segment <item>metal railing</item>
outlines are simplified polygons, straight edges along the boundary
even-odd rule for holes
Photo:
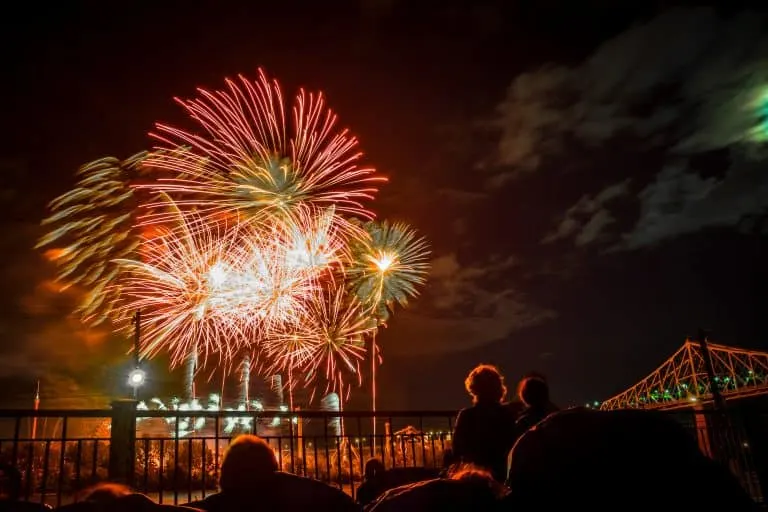
[[[15,466],[21,475],[21,499],[57,506],[78,500],[79,491],[105,480],[127,483],[160,503],[181,504],[201,499],[216,491],[222,457],[232,439],[243,432],[257,434],[271,444],[282,470],[326,482],[354,496],[363,478],[366,460],[378,457],[387,468],[406,467],[442,468],[444,454],[449,447],[455,411],[420,412],[384,411],[376,413],[376,435],[373,434],[373,413],[369,411],[326,412],[322,411],[135,411],[131,402],[116,402],[111,410],[80,410],[0,411],[0,462]],[[32,439],[30,433],[37,417],[39,435]]]
[[[111,410],[0,410],[0,462],[15,467],[21,475],[21,499],[57,506],[77,500],[80,491],[98,482],[108,480],[126,483],[160,503],[182,504],[203,498],[216,491],[222,458],[231,440],[240,433],[254,433],[265,439],[273,449],[283,470],[323,481],[338,487],[353,496],[363,479],[365,463],[369,458],[378,457],[387,468],[408,467],[442,468],[446,451],[450,446],[455,411],[376,412],[375,436],[373,426],[373,413],[369,411],[328,412],[320,411],[136,411],[134,402],[115,402]],[[752,438],[768,433],[761,424],[748,435],[741,420],[731,415],[726,424],[712,411],[676,411],[672,413],[698,441],[703,452],[729,467],[756,501],[762,502],[764,493],[757,459],[764,456],[753,449]]]

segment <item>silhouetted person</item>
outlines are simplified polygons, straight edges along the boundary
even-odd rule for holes
[[[371,458],[366,462],[364,470],[364,480],[358,488],[356,495],[357,501],[360,505],[365,505],[373,501],[383,492],[376,477],[382,475],[386,469],[382,462],[377,458]]]
[[[56,511],[69,512],[187,512],[195,510],[189,507],[182,507],[156,503],[146,495],[134,492],[131,488],[119,483],[103,482],[85,490],[80,497],[82,501],[57,508]]]
[[[507,492],[506,488],[495,480],[489,472],[472,466],[463,466],[449,474],[447,478],[439,478],[401,486],[388,491],[367,510],[371,512],[440,512],[444,511],[469,512],[494,510]]]
[[[704,456],[698,448],[695,436],[686,431],[674,418],[664,413],[636,410],[598,411],[583,409],[571,409],[552,414],[522,436],[512,450],[508,485],[512,491],[503,510],[576,510],[609,511],[626,510],[669,511],[718,510],[736,512],[756,510],[755,505],[727,468]]]
[[[518,437],[552,413],[559,410],[550,400],[549,386],[544,377],[539,374],[530,374],[522,379],[518,385],[518,396],[524,407],[516,422],[516,429],[518,433]]]
[[[13,465],[2,465],[0,468],[0,501],[7,502],[17,502],[20,498],[22,481],[20,472]]]
[[[440,469],[424,467],[398,467],[387,470],[382,462],[377,458],[371,458],[366,463],[364,471],[364,481],[358,488],[356,495],[357,502],[363,506],[372,502],[388,490],[408,484],[434,479],[440,475]]]
[[[8,465],[0,465],[0,512],[41,512],[51,510],[51,507],[37,503],[21,501],[21,484],[22,486],[21,473],[14,466]]]
[[[87,489],[82,496],[82,501],[91,502],[106,505],[110,504],[120,499],[133,494],[133,492],[128,486],[117,483],[104,482],[95,485]]]
[[[340,490],[322,482],[279,471],[279,465],[274,452],[267,442],[255,435],[243,435],[236,438],[230,445],[222,462],[219,485],[222,492],[210,496],[201,501],[189,504],[190,506],[212,512],[233,512],[251,510],[312,511],[355,511],[360,510],[351,498]]]
[[[502,403],[507,392],[503,377],[495,367],[490,365],[480,365],[471,371],[465,381],[465,387],[473,399],[473,406],[460,411],[457,416],[452,445],[453,455],[456,462],[468,463],[488,470],[496,481],[503,482],[506,477],[507,457],[515,440],[515,421],[519,405]]]

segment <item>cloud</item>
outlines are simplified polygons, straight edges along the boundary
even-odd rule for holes
[[[535,171],[539,166],[546,151],[559,149],[559,138],[551,136],[564,117],[564,111],[551,101],[560,91],[568,88],[568,83],[572,75],[572,71],[563,67],[546,67],[536,72],[520,75],[509,87],[506,98],[497,108],[498,117],[493,124],[500,129],[501,135],[498,146],[497,163],[505,169],[490,180],[490,187],[501,186],[506,180],[522,173]]]
[[[409,343],[388,342],[387,352],[396,355],[416,356],[467,350],[504,339],[517,330],[534,325],[554,317],[554,312],[532,305],[523,293],[513,287],[498,284],[510,282],[509,272],[518,265],[514,257],[494,258],[484,264],[461,265],[454,253],[438,256],[432,263],[429,285],[430,312],[399,311],[393,320],[392,336],[401,337]]]
[[[634,249],[655,244],[664,240],[710,227],[735,226],[746,215],[764,210],[768,204],[768,177],[758,163],[745,163],[743,167],[735,167],[722,179],[704,178],[682,167],[669,166],[658,174],[655,181],[650,184],[640,193],[641,211],[639,218],[633,229],[622,237],[622,242],[614,249]]]
[[[768,78],[768,33],[763,16],[747,12],[724,20],[711,8],[670,10],[650,22],[633,28],[600,46],[594,54],[580,65],[571,67],[549,65],[539,70],[518,76],[509,87],[505,98],[498,107],[494,123],[500,131],[494,174],[488,178],[490,186],[500,186],[510,179],[539,170],[546,161],[568,153],[574,144],[587,148],[598,148],[621,133],[632,133],[639,143],[651,147],[663,146],[683,155],[742,143],[751,144],[764,132],[766,93]]]
[[[604,189],[593,198],[589,195],[584,195],[571,207],[567,210],[563,219],[555,229],[544,236],[542,243],[549,243],[568,238],[573,238],[576,246],[583,246],[594,242],[599,239],[606,227],[616,221],[606,207],[610,203],[616,199],[626,195],[629,190],[630,179],[609,186]]]
[[[461,266],[453,252],[436,258],[431,262],[430,282],[432,301],[433,306],[439,310],[448,310],[469,304],[478,305],[480,300],[489,294],[483,287],[480,282],[483,279],[490,278],[510,269],[516,264],[513,257],[492,261],[484,265],[477,265]]]

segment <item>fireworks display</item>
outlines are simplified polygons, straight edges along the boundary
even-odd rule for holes
[[[347,397],[353,384],[362,384],[366,343],[398,304],[405,306],[426,279],[429,251],[426,241],[403,223],[376,222],[369,206],[378,185],[386,181],[371,168],[361,166],[357,140],[345,130],[336,129],[337,116],[326,107],[323,95],[299,91],[288,117],[279,84],[260,71],[255,81],[240,77],[219,91],[200,90],[197,99],[178,100],[198,129],[191,132],[158,123],[155,135],[161,147],[126,160],[104,159],[82,167],[76,188],[50,203],[51,214],[43,223],[51,229],[38,243],[56,263],[61,281],[84,289],[86,296],[77,311],[86,322],[111,320],[118,329],[126,329],[134,312],[141,311],[141,356],[170,355],[172,368],[191,357],[229,369],[236,360],[257,355],[263,375],[283,374],[288,390],[297,384]]]

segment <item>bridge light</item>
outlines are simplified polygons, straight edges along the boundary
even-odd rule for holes
[[[690,399],[691,402],[695,402],[697,401],[697,397],[693,396],[691,396]]]

